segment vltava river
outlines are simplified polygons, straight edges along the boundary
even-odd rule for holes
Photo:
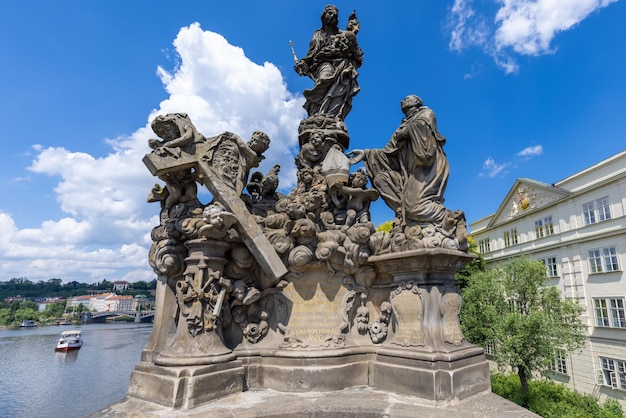
[[[152,328],[152,324],[115,323],[111,324],[92,324],[76,326],[51,326],[11,330],[0,330],[0,418],[36,418],[40,417],[55,418],[80,418],[103,409],[109,405],[122,401],[126,396],[131,372],[140,360],[140,355]],[[61,332],[70,329],[82,329],[84,343],[81,349],[66,353],[55,353],[56,342]]]

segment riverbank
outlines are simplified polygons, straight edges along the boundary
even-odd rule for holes
[[[142,350],[152,329],[152,324],[122,323],[80,325],[71,327],[45,326],[0,330],[0,349],[2,353],[2,362],[0,368],[0,418],[27,417],[43,417],[52,418],[83,417],[124,400],[127,394],[131,373],[140,359]],[[56,352],[55,347],[61,332],[70,328],[81,330],[84,343],[80,350],[65,352]]]

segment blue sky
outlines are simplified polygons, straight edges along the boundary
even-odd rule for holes
[[[206,1],[38,1],[0,2],[0,113],[6,123],[0,134],[3,151],[0,157],[0,281],[22,276],[34,281],[60,278],[65,281],[150,280],[155,276],[147,264],[150,229],[158,223],[158,205],[145,203],[146,197],[155,181],[140,161],[153,134],[148,123],[159,113],[186,112],[206,137],[230,130],[245,138],[258,128],[273,137],[262,171],[280,162],[283,192],[294,187],[298,121],[304,117],[302,91],[313,82],[294,73],[289,39],[300,57],[305,55],[311,35],[320,25],[319,16],[327,1],[210,2]],[[494,212],[515,181],[523,176],[551,184],[623,150],[626,114],[626,6],[623,0],[417,0],[389,2],[335,1],[340,13],[340,27],[344,27],[350,12],[355,8],[362,26],[357,39],[366,56],[358,78],[361,89],[346,120],[353,148],[382,148],[401,120],[400,99],[409,94],[417,94],[435,111],[451,168],[445,207],[464,210],[469,223]],[[371,214],[376,224],[392,219],[389,211],[377,201]]]

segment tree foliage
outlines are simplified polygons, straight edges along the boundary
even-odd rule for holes
[[[29,320],[35,320],[39,318],[38,305],[32,301],[12,301],[10,304],[0,303],[0,325],[6,326],[7,325],[17,325],[26,319]]]
[[[63,284],[61,279],[54,278],[47,281],[43,281],[33,282],[24,278],[14,278],[8,281],[0,281],[0,302],[7,298],[19,296],[29,299],[51,297],[57,297],[65,299],[70,297],[113,290],[113,283],[105,279],[102,282],[94,284],[81,283],[74,281]],[[156,289],[156,279],[149,282],[141,281],[131,283],[128,290],[123,294],[134,295],[141,293],[147,293],[151,290]]]
[[[42,313],[44,317],[49,318],[58,318],[62,317],[63,314],[65,309],[65,303],[50,303],[48,304],[47,304],[43,312]]]
[[[455,276],[455,279],[458,285],[462,290],[466,288],[468,284],[469,278],[474,274],[485,271],[486,267],[486,264],[482,255],[478,250],[478,246],[475,242],[471,236],[468,236],[468,246],[469,244],[468,252],[472,254],[476,255],[476,258],[469,263],[462,269],[457,272]]]
[[[461,318],[464,334],[469,341],[481,346],[491,345],[495,346],[494,359],[500,367],[509,367],[517,371],[523,394],[528,395],[528,379],[535,373],[544,373],[552,366],[557,349],[563,349],[570,352],[583,346],[585,340],[584,327],[579,318],[583,308],[574,300],[562,299],[559,290],[552,286],[546,286],[547,278],[545,266],[539,261],[532,261],[525,258],[514,258],[505,264],[474,273],[468,279],[468,283],[463,292],[464,303],[462,307]]]
[[[390,233],[392,230],[394,225],[393,221],[386,221],[381,224],[376,228],[376,232],[380,232],[382,231]]]
[[[527,405],[529,410],[543,417],[560,418],[580,417],[599,418],[623,418],[623,411],[618,401],[614,399],[607,399],[602,406],[594,396],[579,393],[564,386],[565,385],[546,380],[530,381]],[[492,391],[502,397],[520,405],[524,402],[518,376],[511,374],[500,374],[496,373],[491,376]]]

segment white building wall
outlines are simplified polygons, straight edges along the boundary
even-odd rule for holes
[[[585,309],[580,319],[587,326],[588,340],[583,348],[568,356],[568,375],[550,373],[549,377],[581,392],[599,396],[601,400],[607,397],[616,398],[626,410],[626,384],[619,383],[617,388],[612,388],[610,381],[603,377],[600,358],[605,358],[623,361],[626,368],[626,328],[597,326],[593,298],[615,298],[624,300],[626,310],[626,150],[562,181],[553,186],[523,179],[518,180],[495,213],[470,224],[470,232],[475,242],[489,238],[491,251],[482,254],[488,265],[523,254],[531,259],[544,259],[554,257],[557,263],[557,273],[547,284],[557,286],[564,297],[576,299]],[[591,273],[588,258],[589,250],[615,248],[620,269],[612,272]],[[588,225],[584,224],[583,205],[609,196],[611,219]],[[533,206],[527,212],[516,211],[513,217],[509,208],[515,206],[516,192],[521,189],[537,191],[536,196],[554,195],[554,199],[544,199],[546,204]],[[536,236],[535,221],[544,219],[549,216],[553,218],[554,234],[541,237]],[[518,234],[518,244],[505,247],[504,232],[516,229]],[[623,373],[626,381],[626,369]]]

